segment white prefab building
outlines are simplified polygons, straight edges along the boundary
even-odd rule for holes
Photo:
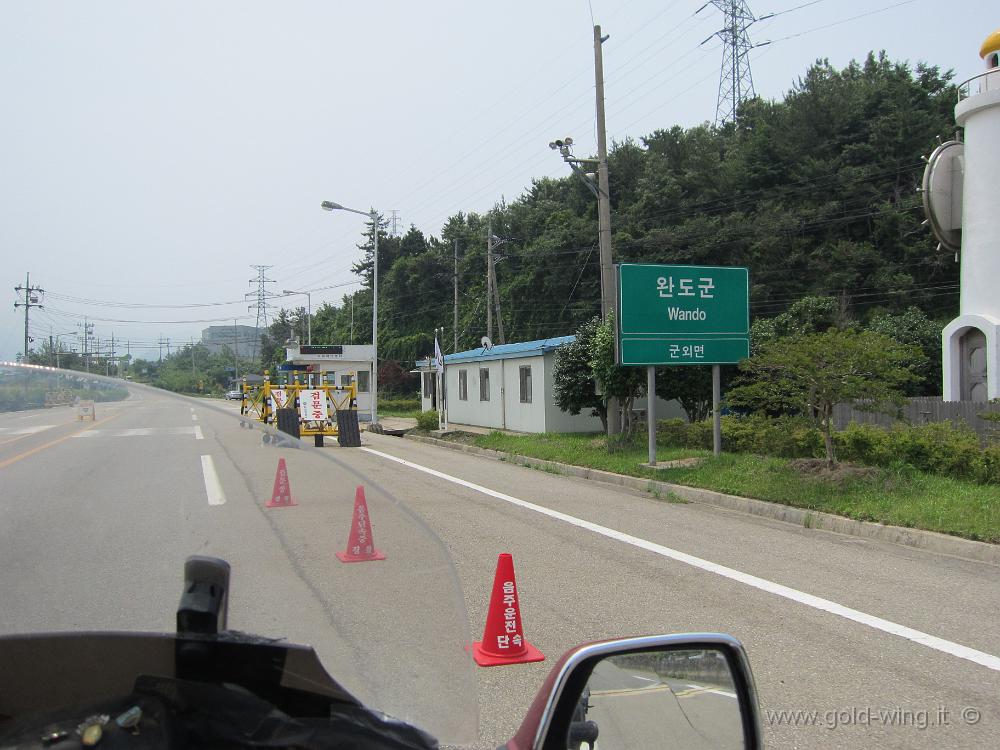
[[[576,340],[573,335],[526,342],[495,345],[488,349],[482,348],[444,355],[445,402],[449,425],[469,425],[531,433],[554,432],[601,432],[602,425],[599,417],[591,416],[589,408],[574,416],[557,407],[554,394],[555,353],[559,346]],[[418,363],[417,371],[421,374],[421,402],[423,411],[437,409],[436,372],[427,360]],[[657,399],[657,419],[682,415],[676,403]],[[638,399],[635,409],[645,409],[645,399]]]
[[[310,375],[322,372],[330,385],[346,386],[355,383],[357,387],[357,404],[359,420],[370,420],[371,408],[371,380],[374,349],[371,345],[295,345],[286,347],[286,360],[288,364],[297,367],[311,367],[308,371],[296,370],[301,382]]]

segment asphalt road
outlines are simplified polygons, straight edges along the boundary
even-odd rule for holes
[[[478,745],[493,748],[511,735],[551,666],[564,650],[583,641],[647,633],[723,631],[740,638],[748,649],[759,692],[766,743],[772,747],[986,747],[1000,735],[1000,625],[1000,571],[996,567],[692,504],[672,504],[641,494],[367,432],[364,449],[323,448],[341,465],[319,471],[311,451],[262,447],[259,430],[240,429],[231,416],[237,405],[148,396],[116,405],[97,405],[97,423],[78,423],[70,408],[0,415],[0,633],[74,628],[171,630],[184,555],[219,554],[234,563],[230,626],[314,643],[333,675],[378,691],[371,665],[398,673],[397,684],[413,684],[414,714],[430,703],[469,700],[476,684],[435,685],[431,676],[457,667],[455,641],[469,638],[455,621],[450,575],[438,549],[419,533],[422,521],[438,534],[453,559],[475,640],[482,632],[498,552],[513,554],[526,638],[547,655],[546,662],[475,670],[481,716]],[[332,552],[345,547],[355,484],[366,482],[376,545],[388,560],[337,568]],[[277,456],[286,457],[297,506],[267,510]],[[405,655],[390,654],[385,645],[404,631]],[[217,489],[203,467],[205,455],[212,457]],[[330,630],[342,634],[350,649],[334,647]],[[401,513],[393,499],[405,502],[422,520]],[[919,644],[907,628],[936,638]],[[725,702],[711,693],[686,700]],[[371,603],[346,611],[343,601]]]

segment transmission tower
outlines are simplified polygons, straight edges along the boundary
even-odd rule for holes
[[[753,23],[775,15],[769,14],[760,18],[755,17],[745,0],[711,0],[699,10],[711,5],[724,13],[724,26],[705,40],[703,44],[715,36],[724,42],[716,111],[716,126],[735,121],[740,105],[755,96],[749,57],[750,50],[770,43],[751,44],[747,30]]]
[[[399,210],[391,210],[391,214],[389,236],[398,237],[402,235],[402,227],[403,225]]]
[[[260,340],[261,330],[267,330],[267,311],[269,306],[268,299],[277,296],[268,291],[266,284],[274,284],[274,280],[266,278],[266,271],[274,266],[268,265],[250,265],[258,273],[257,277],[249,280],[253,291],[246,294],[246,298],[256,300],[248,307],[248,311],[256,310],[257,314],[254,338],[252,348],[251,361],[255,361],[258,344]]]

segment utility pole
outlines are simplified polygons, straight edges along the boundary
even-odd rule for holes
[[[195,364],[195,351],[193,337],[190,340],[191,357],[192,375],[194,377],[196,377]]]
[[[32,307],[43,308],[36,293],[44,293],[44,290],[40,287],[30,285],[30,272],[26,276],[26,281],[23,287],[19,285],[13,289],[17,292],[23,292],[24,296],[24,302],[15,302],[13,308],[24,307],[24,345],[22,357],[22,362],[28,363],[30,341],[29,330],[29,312]]]
[[[458,351],[458,258],[458,239],[454,239],[454,273],[453,275],[454,289],[453,324],[453,353]]]
[[[608,37],[602,37],[600,25],[594,25],[597,139],[598,153],[598,196],[599,244],[602,298],[602,316],[605,320],[617,310],[617,291],[612,261],[610,200],[607,155],[602,44]],[[618,400],[614,398],[609,398],[607,404],[608,435],[620,434],[621,428]]]
[[[85,317],[82,325],[83,335],[83,346],[85,369],[87,373],[89,373],[90,363],[90,353],[89,344],[91,335],[93,330],[94,324],[88,322],[87,316]]]
[[[486,298],[487,320],[487,338],[492,341],[493,330],[492,321],[492,292],[493,276],[492,272],[493,262],[493,243],[492,220],[488,224],[487,251],[487,293]]]
[[[491,253],[490,265],[490,269],[492,276],[492,286],[497,316],[497,325],[499,341],[501,344],[505,344],[505,338],[503,326],[500,298],[496,274],[496,258]]]
[[[234,377],[238,384],[239,379],[238,366],[238,328],[236,319],[234,319]]]

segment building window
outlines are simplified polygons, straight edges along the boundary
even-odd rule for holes
[[[1000,53],[995,53],[989,58],[990,64],[991,69],[1000,67]]]
[[[353,373],[341,373],[341,386],[346,388],[352,384],[353,380]]]
[[[521,403],[532,403],[532,390],[531,365],[519,366],[519,390]]]
[[[357,374],[357,389],[358,393],[369,393],[370,372],[366,370],[359,370]]]
[[[426,373],[422,373],[424,387],[423,392],[423,397],[429,399],[433,397],[433,388],[434,380],[433,373],[424,372]]]
[[[466,401],[468,400],[468,377],[467,379],[468,372],[465,370],[461,370],[458,375],[459,381],[458,380],[459,394],[459,400]]]
[[[489,369],[485,368],[481,368],[479,371],[480,401],[490,401],[490,392]]]

